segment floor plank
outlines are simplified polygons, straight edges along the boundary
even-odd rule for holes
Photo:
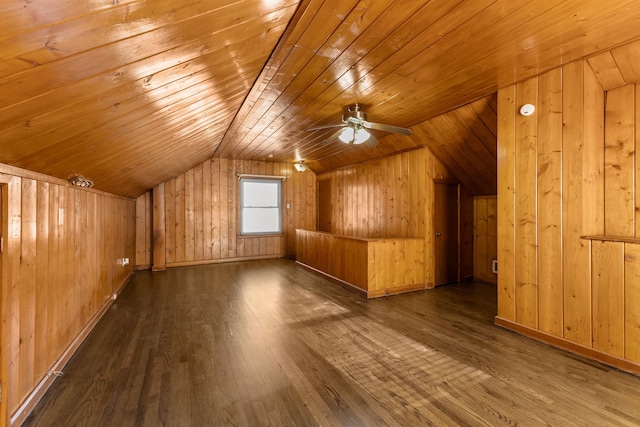
[[[24,426],[48,425],[247,426],[278,425],[296,426],[533,425],[640,425],[640,378],[564,352],[493,326],[496,306],[496,286],[470,282],[369,301],[287,260],[269,260],[171,269],[161,273],[139,272],[74,356]]]

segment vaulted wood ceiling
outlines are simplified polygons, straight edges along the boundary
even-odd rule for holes
[[[463,181],[470,165],[482,169],[482,179],[467,176],[475,194],[490,193],[496,172],[482,162],[490,162],[492,125],[485,120],[496,115],[491,95],[498,88],[576,59],[586,57],[640,38],[640,8],[635,1],[569,0],[561,1],[467,0],[242,0],[58,0],[54,2],[6,0],[0,4],[0,162],[63,178],[81,174],[93,180],[97,189],[133,197],[211,157],[285,161],[305,160],[317,173],[426,144]],[[370,120],[414,129],[413,137],[377,134],[380,144],[375,148],[323,142],[333,131],[305,131],[310,126],[338,122],[344,106],[356,102],[365,107]],[[473,146],[485,148],[474,155]]]

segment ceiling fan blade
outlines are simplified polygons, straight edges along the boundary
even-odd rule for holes
[[[370,132],[370,135],[368,139],[364,142],[371,148],[375,148],[373,147],[377,146],[378,142],[377,138],[372,134]]]
[[[341,133],[342,133],[343,129],[341,128],[335,132],[328,138],[321,142],[321,144],[327,144],[333,142],[338,138]]]
[[[378,130],[392,133],[396,133],[408,136],[412,135],[412,131],[410,129],[389,125],[372,122],[363,122],[363,126],[370,129]]]
[[[341,128],[347,126],[347,124],[345,123],[342,123],[338,124],[334,124],[324,125],[308,128],[307,131],[323,130],[326,129],[339,127]]]

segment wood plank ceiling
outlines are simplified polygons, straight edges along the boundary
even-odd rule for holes
[[[53,2],[6,0],[0,6],[0,162],[66,179],[78,173],[94,180],[96,188],[131,198],[211,157],[283,161],[303,159],[318,173],[425,144],[477,195],[495,192],[495,143],[490,136],[495,127],[495,101],[491,96],[497,88],[527,78],[576,59],[589,56],[640,38],[640,8],[635,1],[609,0],[526,1],[502,0],[235,0],[60,0]],[[323,142],[333,131],[305,131],[309,126],[338,122],[344,106],[356,102],[365,107],[370,120],[414,129],[413,137],[377,134],[380,144],[375,148]],[[450,140],[461,141],[451,149]]]

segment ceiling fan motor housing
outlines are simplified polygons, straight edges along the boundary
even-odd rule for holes
[[[354,104],[347,107],[345,112],[342,116],[343,122],[346,122],[353,118],[359,121],[367,121],[367,116],[365,112],[363,112],[358,104]]]

